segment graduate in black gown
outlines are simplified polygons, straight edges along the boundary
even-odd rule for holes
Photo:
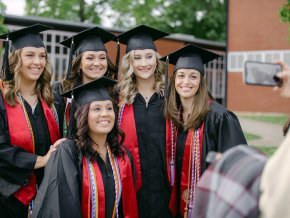
[[[59,128],[61,123],[59,118],[63,117],[59,96],[53,94],[50,85],[52,71],[48,62],[48,56],[45,48],[39,33],[51,28],[43,25],[36,24],[1,36],[0,37],[6,39],[4,43],[5,47],[0,85],[0,217],[6,218],[11,217],[27,217],[28,213],[28,205],[36,196],[37,185],[39,186],[43,177],[43,169],[51,155],[56,149],[61,140],[58,140],[62,134]],[[9,49],[9,40],[13,41],[10,55],[8,57]]]
[[[107,89],[108,86],[112,86],[117,82],[106,77],[102,77],[99,79],[75,88],[71,91],[62,94],[66,97],[73,95],[73,100],[77,107],[75,115],[77,122],[77,136],[76,140],[67,140],[60,144],[57,151],[53,155],[46,166],[44,179],[36,198],[32,217],[76,218],[103,217],[109,218],[116,217],[124,217],[133,218],[138,217],[138,212],[132,167],[132,158],[123,145],[124,134],[119,129],[117,124],[116,107]]]
[[[136,170],[136,184],[139,213],[139,217],[170,217],[170,212],[168,207],[170,194],[170,189],[165,166],[165,129],[166,123],[163,111],[164,101],[164,91],[165,65],[159,60],[160,56],[157,51],[154,41],[169,34],[144,25],[141,25],[123,33],[117,37],[120,43],[126,44],[126,53],[122,59],[120,84],[118,84],[119,90],[119,124],[125,135],[125,144],[132,153]]]
[[[96,26],[85,30],[81,32],[76,34],[69,38],[59,43],[68,48],[70,48],[70,52],[67,70],[66,78],[61,81],[57,81],[52,84],[53,88],[56,92],[60,94],[80,85],[85,84],[103,76],[106,76],[116,80],[116,70],[113,64],[108,55],[105,43],[109,42],[115,35],[101,28]],[[68,128],[70,120],[70,116],[73,116],[75,110],[69,98],[65,98],[63,103],[65,108],[64,135],[69,137],[74,138],[68,130],[72,130],[72,128]],[[73,122],[72,126],[76,125]]]
[[[166,115],[168,119],[167,128],[172,130],[168,132],[167,138],[172,139],[172,143],[168,143],[167,154],[167,166],[173,188],[170,204],[170,208],[173,214],[178,217],[190,217],[192,210],[195,195],[196,185],[202,173],[207,167],[206,160],[206,156],[209,151],[217,151],[222,152],[234,146],[247,143],[236,115],[228,110],[211,98],[206,82],[204,64],[209,62],[219,57],[218,55],[206,50],[190,44],[162,58],[165,62],[166,58],[171,64],[175,65],[173,74],[169,82],[166,111]]]

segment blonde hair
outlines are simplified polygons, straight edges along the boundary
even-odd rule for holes
[[[79,55],[73,59],[72,64],[71,72],[70,73],[70,77],[68,80],[64,79],[62,83],[64,92],[70,90],[79,84],[82,84],[82,75],[81,66],[82,54]],[[108,68],[105,74],[103,75],[114,79],[118,79],[116,78],[117,72],[116,74],[114,70],[114,66],[107,53],[106,55],[108,64]]]
[[[133,62],[134,58],[134,50],[133,50],[124,55],[122,59],[121,74],[121,80],[118,85],[120,92],[119,106],[122,106],[126,104],[131,104],[133,103],[138,92],[138,89],[136,83],[136,78],[134,74]],[[156,61],[157,63],[155,73],[154,72],[155,79],[155,83],[153,89],[161,95],[163,94],[165,86],[165,63],[159,60],[162,57],[156,52],[155,51]]]
[[[13,76],[13,79],[9,81],[3,82],[4,86],[4,96],[5,100],[10,106],[14,106],[18,103],[16,95],[19,90],[20,90],[21,82],[21,70],[22,64],[21,55],[22,49],[18,49],[10,54],[9,57],[9,69]],[[40,77],[37,81],[35,89],[37,96],[45,101],[47,105],[51,106],[53,102],[53,95],[52,90],[50,84],[52,72],[52,68],[48,60],[48,56],[46,51],[46,64],[43,72]]]
[[[193,109],[188,118],[186,125],[183,126],[185,131],[190,128],[197,129],[201,125],[205,118],[209,110],[209,101],[212,99],[209,94],[206,78],[202,75],[201,78],[198,90],[195,96],[195,101]],[[176,127],[179,128],[184,124],[182,120],[182,107],[180,97],[175,88],[175,81],[176,73],[175,71],[169,82],[168,95],[165,108],[165,114],[166,118],[170,118],[173,122]]]

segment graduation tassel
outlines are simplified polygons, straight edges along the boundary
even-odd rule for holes
[[[175,164],[174,149],[175,151],[174,144],[174,128],[172,120],[170,120],[170,124],[171,138],[171,151],[170,168],[170,183],[173,188],[175,181]]]
[[[68,137],[66,138],[73,139],[71,140],[75,139],[76,133],[76,121],[74,117],[75,111],[76,113],[76,108],[74,100],[74,94],[72,91],[71,98],[71,105],[69,113],[70,114],[69,118],[68,129]]]
[[[174,179],[175,175],[174,176],[175,172],[175,166],[173,165],[175,165],[173,160],[171,160],[170,163],[170,184],[173,188],[174,183]]]
[[[118,75],[118,69],[119,65],[120,53],[120,46],[119,39],[117,39],[117,50],[115,64],[115,68],[116,78],[113,78],[117,80],[118,78],[117,79]]]
[[[168,70],[169,60],[169,56],[166,57],[166,61],[165,76],[165,85],[164,96],[167,97],[168,93]]]
[[[74,40],[72,38],[71,44],[69,56],[68,68],[67,69],[66,80],[69,80],[70,78],[70,74],[72,65],[72,61],[75,48]]]
[[[3,59],[2,63],[1,76],[3,80],[8,81],[13,79],[13,77],[10,71],[9,66],[9,41],[8,36],[4,42],[3,41],[4,51]]]

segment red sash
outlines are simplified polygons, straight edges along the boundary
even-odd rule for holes
[[[178,211],[177,210],[179,204],[179,212],[182,217],[184,216],[184,211],[186,204],[184,200],[183,199],[183,194],[187,194],[185,192],[188,188],[188,172],[190,156],[190,147],[194,145],[192,145],[193,130],[191,128],[188,132],[187,138],[185,144],[183,157],[182,162],[182,168],[180,186],[181,187],[177,187],[176,179],[175,181],[171,196],[170,203],[169,207],[173,215],[176,215]],[[202,123],[202,124],[199,131],[199,135],[200,155],[200,166],[201,168],[202,160],[202,144],[204,129],[204,123]],[[177,190],[180,188],[180,199],[177,199]],[[175,144],[175,151],[176,149],[176,142]],[[176,158],[175,156],[175,160],[176,162]],[[170,155],[169,158],[167,159],[170,159]]]
[[[120,171],[121,180],[122,186],[122,202],[124,217],[127,218],[138,218],[138,209],[136,196],[134,188],[134,184],[131,165],[128,157],[126,153],[123,158],[121,156],[117,158]],[[88,166],[87,161],[83,158],[83,174],[82,197],[82,217],[89,218],[91,213],[91,201],[90,196],[91,190],[89,176]],[[98,202],[97,206],[98,206],[97,210],[98,212],[97,217],[101,218],[105,218],[105,194],[103,182],[102,177],[100,170],[96,161],[93,164],[94,169],[97,183],[97,189],[98,197],[97,195]]]
[[[89,171],[89,167],[85,157],[84,156],[82,161],[83,165],[83,174],[82,195],[82,217],[85,218],[90,218],[91,216],[91,189]],[[105,218],[105,193],[104,186],[101,173],[100,170],[96,161],[94,161],[93,164],[94,171],[97,184],[97,190],[96,209],[97,213],[99,213],[95,215],[99,218]]]
[[[25,112],[24,112],[21,104],[17,104],[13,107],[9,105],[4,101],[7,115],[9,133],[10,137],[10,144],[20,147],[26,151],[34,154],[35,150],[31,133],[30,128],[25,116]],[[34,199],[36,195],[36,178],[33,173],[28,179],[28,185],[24,186],[14,193],[14,195],[23,205],[28,205],[30,201]],[[60,138],[60,134],[59,129],[52,112],[48,105],[42,100],[41,101],[42,106],[48,127],[50,135],[51,143],[53,143]]]
[[[141,166],[139,152],[138,142],[136,128],[134,113],[133,106],[132,104],[128,105],[125,105],[124,108],[122,115],[122,119],[120,125],[120,127],[124,132],[126,136],[123,144],[128,148],[131,153],[133,157],[133,161],[135,166],[136,174],[136,192],[142,187]]]

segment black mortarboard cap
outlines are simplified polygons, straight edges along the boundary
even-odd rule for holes
[[[157,50],[154,43],[155,40],[162,38],[169,35],[168,33],[149,27],[145,25],[140,25],[121,34],[117,36],[115,40],[117,40],[121,43],[127,45],[126,49],[126,53],[127,53],[133,50],[137,50],[152,49],[156,51]]]
[[[101,28],[96,26],[85,30],[59,43],[61,44],[69,48],[70,48],[69,60],[66,79],[69,79],[70,72],[71,70],[71,65],[74,52],[77,56],[86,51],[103,51],[107,52],[106,47],[103,45],[111,40],[115,37],[115,35]]]
[[[168,62],[171,64],[175,65],[174,70],[174,72],[178,70],[179,69],[194,69],[198,70],[203,76],[205,74],[204,65],[205,64],[219,57],[220,55],[199,47],[192,44],[189,44],[184,47],[180,49],[175,51],[172,53],[161,58],[160,60],[165,61],[167,61],[166,60],[168,56]]]
[[[4,34],[0,36],[1,39],[7,39],[11,40],[11,50],[12,52],[25,47],[44,47],[43,41],[39,33],[41,32],[53,28],[48,26],[39,24],[34,24],[34,25],[27,27],[8,33]]]
[[[26,47],[35,47],[39,48],[41,47],[45,47],[39,32],[45,31],[53,28],[48,26],[39,24],[34,24],[34,25],[23,28],[9,33],[4,34],[0,36],[1,39],[7,39],[4,43],[5,50],[3,58],[2,72],[4,79],[5,80],[9,80],[13,78],[9,69],[8,57],[9,51],[9,40],[11,40],[11,52],[13,52],[19,49]]]
[[[72,43],[74,43],[75,47],[75,51],[76,55],[78,55],[86,51],[107,51],[104,45],[106,43],[110,41],[115,36],[114,34],[96,26],[89,29],[87,29],[69,38],[59,43],[61,44],[69,48],[70,48]]]
[[[112,98],[109,93],[108,88],[113,86],[118,82],[116,81],[104,76],[100,78],[93,81],[76,87],[60,95],[68,98],[72,98],[74,102],[75,101],[78,106],[81,106],[94,101],[99,101],[112,100]]]

